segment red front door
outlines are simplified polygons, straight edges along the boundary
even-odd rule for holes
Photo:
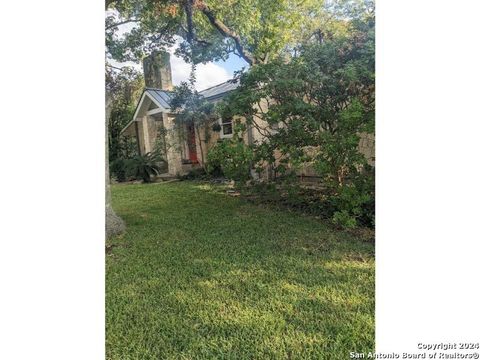
[[[187,141],[189,153],[189,159],[192,163],[196,163],[198,162],[196,146],[196,142],[194,125],[193,124],[189,124],[188,126],[187,124]]]

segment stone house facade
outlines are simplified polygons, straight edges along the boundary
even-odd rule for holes
[[[227,139],[233,137],[233,122],[238,119],[219,119],[219,131],[213,131],[205,129],[195,129],[191,126],[184,125],[180,130],[175,122],[175,115],[170,106],[173,88],[169,54],[165,52],[155,52],[143,61],[144,74],[146,86],[137,105],[133,118],[122,130],[122,134],[136,138],[140,155],[145,154],[160,148],[165,158],[167,165],[163,171],[172,176],[183,175],[195,168],[202,166],[210,148],[223,139]],[[203,96],[209,101],[215,103],[221,100],[239,85],[234,82],[228,81],[199,92]],[[370,164],[374,164],[374,134],[361,134],[360,150],[367,158]],[[248,127],[244,135],[244,141],[248,144],[262,142],[264,137],[258,129],[253,127]],[[311,164],[305,164],[296,172],[300,177],[316,177],[315,173]],[[258,121],[259,128],[267,128],[268,124]],[[267,170],[264,176],[268,176]]]

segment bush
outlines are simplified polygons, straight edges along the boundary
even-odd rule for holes
[[[341,210],[343,211],[336,211],[333,216],[332,221],[335,224],[342,227],[347,228],[353,228],[357,227],[357,222],[355,218],[346,210]]]
[[[127,159],[119,158],[110,163],[110,175],[114,177],[119,182],[123,182],[127,181],[127,167],[128,161]]]
[[[207,178],[208,177],[204,169],[202,168],[195,168],[191,170],[186,174],[180,177],[181,180],[203,180]]]
[[[146,183],[151,182],[151,175],[159,175],[161,167],[158,164],[164,161],[158,153],[151,152],[144,155],[138,155],[128,160],[127,161],[126,170],[127,168],[127,174],[142,180]]]
[[[373,177],[363,172],[368,162],[359,149],[361,134],[373,134],[375,118],[375,67],[374,18],[365,19],[353,23],[348,35],[303,45],[297,55],[287,63],[278,59],[254,67],[240,75],[240,86],[225,99],[220,111],[222,118],[239,116],[245,118],[245,123],[259,130],[267,123],[270,130],[261,131],[266,140],[252,146],[255,151],[254,163],[259,165],[268,164],[268,176],[275,178],[277,173],[286,174],[289,167],[307,163],[312,164],[325,190],[321,193],[313,204],[308,200],[308,208],[325,208],[322,212],[338,225],[350,227],[366,224],[373,227],[374,215]],[[293,188],[286,191],[286,201],[294,207],[303,207],[305,202],[298,198],[299,192]],[[235,156],[229,156],[226,150],[224,162],[237,160]],[[233,165],[222,163],[222,168],[227,176],[227,166]]]
[[[252,165],[253,157],[253,153],[252,149],[239,140],[226,140],[216,144],[209,152],[207,156],[207,172],[212,175],[220,169],[223,174],[229,179],[242,183],[246,182],[251,177],[250,172]]]
[[[335,210],[332,220],[335,224],[340,225],[344,227],[351,228],[361,225],[363,226],[374,227],[375,208],[374,187],[374,169],[367,166],[362,172],[358,173],[356,177],[348,180],[348,182],[342,186],[338,186],[333,194],[330,194],[329,199]]]

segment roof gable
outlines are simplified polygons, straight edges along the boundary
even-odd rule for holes
[[[160,110],[166,112],[171,109],[172,91],[153,88],[145,88],[145,89],[137,104],[133,118],[122,130],[123,133],[138,116],[142,112],[154,109],[150,103],[146,108],[144,102],[147,96]],[[237,81],[229,80],[225,82],[203,90],[198,93],[208,100],[215,100],[220,99],[239,86],[239,82]]]
[[[238,81],[229,80],[225,82],[203,90],[198,93],[202,96],[208,100],[212,100],[222,98],[231,91],[237,88],[239,85]],[[164,90],[152,88],[146,88],[145,93],[160,107],[166,110],[171,109],[171,103],[173,92],[171,91]]]
[[[170,91],[163,90],[151,88],[146,88],[145,91],[154,102],[160,107],[161,107],[165,109],[170,109],[170,103],[172,96],[172,92]]]

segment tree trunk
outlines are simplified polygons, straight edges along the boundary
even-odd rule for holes
[[[194,128],[194,132],[196,130],[197,135],[199,143],[200,150],[200,154],[202,165],[202,167],[205,171],[206,169],[206,165],[204,159],[203,150],[202,141],[200,135],[200,131],[198,127],[194,124],[193,123]]]
[[[107,239],[113,236],[121,234],[125,231],[125,224],[121,218],[117,216],[111,205],[110,181],[109,170],[109,162],[108,139],[108,123],[110,115],[111,109],[111,101],[106,92],[105,117],[105,211],[106,237]]]

